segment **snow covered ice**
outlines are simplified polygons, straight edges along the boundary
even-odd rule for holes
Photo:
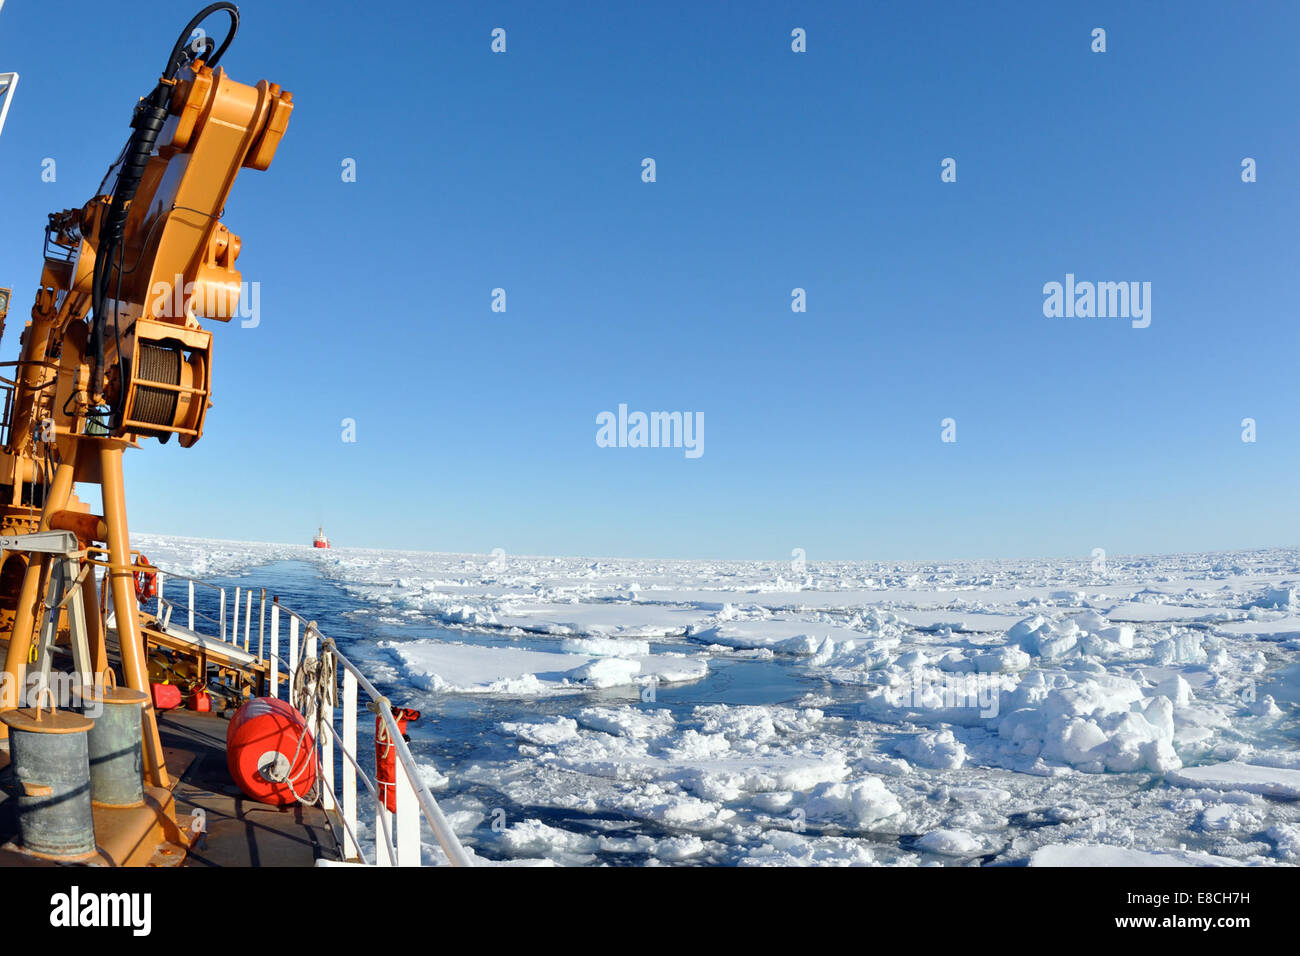
[[[909,865],[1271,865],[1300,863],[1300,550],[1115,558],[1098,574],[1088,560],[931,563],[810,562],[795,575],[787,562],[660,561],[436,554],[217,542],[138,535],[134,543],[165,569],[205,576],[257,573],[256,566],[282,561],[310,562],[342,594],[366,637],[344,651],[364,664],[392,698],[437,716],[415,734],[415,755],[428,763],[441,805],[480,860],[570,864]]]

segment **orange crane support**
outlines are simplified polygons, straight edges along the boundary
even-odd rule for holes
[[[228,321],[237,313],[243,278],[235,266],[242,242],[220,220],[235,178],[242,169],[268,169],[294,108],[291,94],[264,80],[253,87],[233,80],[217,65],[238,29],[238,10],[224,1],[204,8],[182,32],[155,87],[136,106],[129,141],[96,194],[83,207],[50,214],[46,235],[44,267],[17,363],[11,363],[0,463],[0,537],[53,528],[77,533],[83,562],[105,567],[113,606],[125,684],[149,693],[144,641],[134,587],[122,462],[123,451],[151,438],[190,446],[201,437],[210,400],[212,336],[200,320]],[[20,706],[31,643],[41,616],[50,560],[15,551],[5,552],[0,568],[0,639],[8,638],[0,710]],[[151,701],[145,712],[144,764],[147,781],[162,788],[169,784]],[[108,660],[95,588],[82,587],[93,660],[102,669]],[[73,494],[74,482],[101,486],[102,515],[96,515]],[[230,26],[220,45],[197,28],[209,15],[227,14]]]

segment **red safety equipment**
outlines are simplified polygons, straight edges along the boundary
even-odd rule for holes
[[[254,800],[274,805],[288,805],[309,794],[316,782],[315,743],[303,716],[287,702],[275,698],[259,697],[246,701],[230,721],[227,733],[227,762],[231,775],[242,791]]]
[[[157,581],[157,571],[136,570],[133,575],[135,592],[138,602],[143,603],[152,599],[156,595]],[[147,567],[153,567],[145,555],[140,554],[138,564]]]
[[[188,704],[188,708],[196,712],[209,713],[212,711],[212,703],[211,696],[203,689],[202,685],[195,685],[191,690],[190,696]]]
[[[396,750],[381,716],[376,714],[375,732],[376,776],[380,794],[389,812],[396,812]],[[406,732],[408,723],[420,720],[420,712],[409,708],[393,708],[392,712],[403,740],[409,742],[409,737]]]
[[[168,683],[152,683],[151,688],[154,707],[159,710],[173,709],[180,706],[182,702],[182,693],[179,686]]]

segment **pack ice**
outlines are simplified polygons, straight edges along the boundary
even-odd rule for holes
[[[1300,727],[1300,550],[1111,558],[1103,574],[1089,560],[940,563],[657,561],[337,550],[140,536],[135,543],[165,568],[236,575],[278,561],[308,562],[347,594],[368,632],[348,651],[371,661],[393,697],[443,717],[439,730],[416,739],[417,756],[438,768],[439,800],[481,860],[504,862],[785,865],[1287,865],[1300,861]]]

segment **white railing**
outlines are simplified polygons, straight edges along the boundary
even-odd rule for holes
[[[2,132],[12,99],[19,78],[18,73],[0,73],[0,130]],[[4,0],[0,0],[0,9],[4,8]]]
[[[421,821],[422,816],[452,866],[471,866],[472,862],[422,778],[395,719],[390,702],[338,648],[334,641],[321,635],[317,625],[273,599],[269,607],[269,633],[265,589],[260,589],[260,610],[256,658],[269,667],[268,693],[281,698],[281,677],[288,685],[284,696],[302,710],[316,742],[319,789],[318,805],[326,812],[344,861],[383,866],[422,866]],[[218,628],[222,641],[250,653],[253,588],[245,589],[243,643],[239,639],[241,588],[234,588],[233,626],[227,631],[227,588],[160,570],[157,575],[157,615],[165,628],[178,606],[187,612],[188,627],[193,632],[196,615]],[[378,717],[395,752],[395,781],[384,785],[395,789],[395,813],[386,808],[375,773],[368,772],[359,763],[357,743],[359,692],[366,693],[366,709]],[[372,854],[364,853],[358,833],[359,783],[367,787],[375,807],[374,845]],[[195,612],[195,585],[218,591],[219,618]],[[188,583],[188,603],[182,607],[164,597],[164,580],[169,578]],[[311,687],[305,701],[292,701],[295,678]],[[281,654],[281,618],[288,617],[286,654]],[[335,727],[335,701],[340,706],[339,728]],[[336,753],[340,772],[336,790]]]
[[[15,91],[18,84],[19,76],[16,72],[0,73],[0,132],[2,132],[12,100]]]
[[[343,655],[332,640],[321,635],[315,624],[276,601],[272,606],[270,636],[273,692],[278,693],[277,670],[280,614],[289,616],[289,656],[287,662],[290,687],[303,664],[330,682],[329,693],[317,693],[322,710],[318,719],[312,704],[305,708],[309,728],[322,727],[330,737],[329,743],[317,742],[319,756],[318,777],[322,782],[321,807],[340,813],[343,831],[340,842],[345,858],[382,866],[422,866],[420,823],[422,815],[452,866],[471,866],[472,862],[422,778],[392,712],[391,705],[356,666]],[[359,690],[368,695],[367,709],[377,715],[395,752],[394,770],[395,812],[389,812],[379,792],[379,782],[357,762],[357,723]],[[364,857],[357,838],[358,780],[366,785],[375,802],[375,851],[373,861]],[[342,733],[334,728],[332,700],[342,700]],[[337,748],[341,761],[342,787],[334,791],[334,755]],[[342,670],[340,697],[337,668],[318,669],[327,656]]]
[[[220,639],[237,647],[241,646],[239,635],[241,608],[243,616],[243,650],[251,654],[252,614],[255,589],[236,586],[233,590],[233,603],[228,602],[228,588],[170,572],[158,571],[156,575],[156,603],[155,614],[165,628],[170,625],[177,609],[185,612],[188,630],[195,630],[196,616],[207,622],[216,632]],[[265,661],[265,636],[267,620],[267,592],[263,587],[259,592],[259,603],[257,657]],[[196,609],[195,586],[209,589],[217,594],[218,612],[215,618]],[[173,578],[187,583],[187,598],[184,605],[164,596],[166,581]]]
[[[195,631],[196,616],[214,629],[222,641],[228,641],[226,622],[226,588],[190,577],[169,572],[157,571],[156,576],[156,605],[153,612],[165,629],[169,626],[178,610],[184,612],[188,630]],[[219,617],[214,617],[197,610],[195,598],[196,586],[218,594]],[[165,596],[166,582],[173,579],[184,582],[187,586],[187,600],[183,604]]]

